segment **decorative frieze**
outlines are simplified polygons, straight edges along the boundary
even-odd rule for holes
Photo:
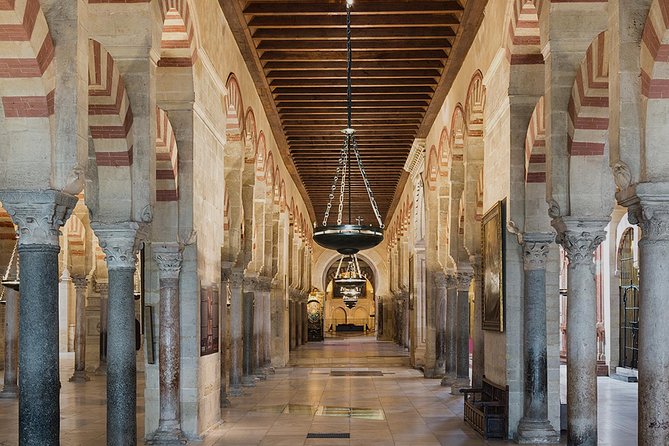
[[[77,197],[56,190],[36,191],[7,191],[0,191],[0,201],[14,222],[18,226],[19,238],[19,246],[36,245],[47,245],[58,247],[59,243],[60,227],[62,227],[70,216],[78,201]]]

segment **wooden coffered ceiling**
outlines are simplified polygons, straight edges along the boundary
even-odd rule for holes
[[[403,168],[415,138],[425,137],[431,126],[479,27],[487,0],[355,0],[352,9],[353,91],[353,122],[363,162],[383,218],[389,219],[406,176]],[[253,77],[283,157],[291,174],[299,174],[301,191],[307,203],[311,203],[310,216],[321,224],[343,140],[342,129],[346,127],[346,23],[345,0],[218,0]],[[352,215],[363,217],[365,223],[376,223],[357,167],[352,180]]]

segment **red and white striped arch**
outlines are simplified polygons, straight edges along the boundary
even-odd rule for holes
[[[439,173],[439,163],[436,146],[432,145],[429,151],[427,163],[427,183],[430,191],[436,190]]]
[[[241,91],[237,78],[234,73],[231,73],[226,82],[226,86],[227,94],[225,98],[226,118],[226,136],[229,141],[241,141],[244,130],[244,109]]]
[[[532,114],[528,128],[525,143],[525,179],[527,183],[546,183],[546,139],[544,101],[543,95],[538,101]]]
[[[539,15],[540,5],[538,0],[514,0],[512,16],[508,28],[508,33],[507,56],[511,65],[532,65],[544,63],[543,56],[541,53],[540,40]]]
[[[266,186],[266,192],[267,196],[273,198],[273,194],[274,190],[273,188],[275,179],[274,174],[274,157],[272,152],[268,150],[267,158],[264,166],[264,179]]]
[[[53,63],[54,55],[54,46],[45,17],[42,11],[38,0],[0,0],[0,90],[5,118],[34,118],[29,121],[21,121],[29,127],[29,132],[26,132],[26,125],[17,130],[24,133],[37,132],[41,133],[41,138],[50,140],[50,126],[49,117],[54,114],[55,67]],[[12,132],[11,126],[8,126],[8,131]]]
[[[603,155],[608,136],[609,120],[609,69],[607,32],[602,32],[594,40],[586,52],[586,56],[578,70],[568,108],[569,116],[568,139],[568,148],[570,156]]]
[[[461,104],[457,104],[454,110],[451,122],[451,138],[449,162],[451,170],[459,163],[461,165],[464,160],[464,155],[465,139],[467,132],[464,110]]]
[[[467,133],[468,137],[483,137],[484,110],[485,106],[485,88],[483,82],[483,76],[481,71],[477,70],[472,77],[468,90],[465,105]]]
[[[178,201],[178,149],[175,135],[167,114],[163,109],[156,107],[156,122],[157,126],[156,141],[156,201],[171,202]]]
[[[255,163],[256,169],[256,180],[264,182],[265,180],[265,167],[267,154],[266,141],[265,136],[263,131],[261,130],[258,135],[258,141],[257,146]]]
[[[192,14],[187,0],[160,0],[159,4],[163,23],[163,31],[161,39],[161,57],[158,63],[159,67],[190,67],[197,61],[197,47],[195,33],[195,28],[193,23]]]
[[[247,163],[255,163],[255,159],[257,151],[258,135],[255,114],[251,106],[249,107],[246,112],[244,120],[245,125],[246,147],[244,156]]]
[[[448,149],[449,139],[449,134],[447,128],[443,127],[440,135],[438,151],[439,163],[439,174],[444,177],[447,177],[449,172],[448,168],[449,164],[449,158],[448,160],[449,153]]]
[[[669,98],[669,6],[666,0],[653,0],[642,36],[640,60],[641,66],[641,84],[642,94],[649,99],[664,99]]]
[[[280,194],[281,192],[280,187],[282,180],[279,168],[277,165],[275,168],[273,179],[273,201],[275,205],[279,205],[280,201]]]
[[[476,205],[475,220],[479,222],[482,220],[484,212],[483,206],[484,194],[484,183],[485,185],[484,178],[483,169],[481,169],[478,176],[476,192]]]
[[[74,274],[83,274],[87,273],[85,266],[85,242],[86,230],[84,225],[82,222],[76,215],[72,215],[67,221],[65,227],[65,231],[67,235],[68,250],[70,258],[69,260],[71,269],[70,272]]]

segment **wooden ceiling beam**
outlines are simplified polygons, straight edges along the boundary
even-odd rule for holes
[[[444,60],[428,59],[422,60],[357,60],[354,66],[358,69],[380,70],[404,68],[427,68],[442,69],[444,66]],[[301,70],[326,69],[346,69],[346,60],[340,60],[302,61],[266,61],[263,65],[265,70],[282,69],[288,69],[297,72]]]
[[[293,29],[282,27],[271,28],[271,27],[256,29],[253,34],[253,38],[257,40],[276,40],[291,39],[296,40],[307,39],[346,40],[345,25],[343,22],[340,27],[322,28],[310,28],[301,29],[299,33],[295,33]],[[374,39],[391,39],[402,38],[407,35],[406,29],[390,26],[381,26],[373,28],[367,28],[364,34],[355,36],[355,40]],[[451,26],[437,26],[416,27],[412,29],[411,38],[415,39],[420,38],[444,38],[455,37],[456,33]]]
[[[364,79],[377,78],[381,79],[388,78],[403,78],[407,77],[412,78],[431,78],[438,80],[441,75],[441,71],[437,69],[422,69],[406,68],[404,69],[372,70],[362,69],[356,69],[352,70],[352,78],[355,82],[356,79]],[[296,78],[303,79],[346,79],[346,70],[333,69],[331,70],[322,69],[318,70],[272,70],[265,73],[269,79],[292,79]]]
[[[432,25],[459,25],[459,14],[449,12],[425,13],[415,12],[407,14],[352,14],[351,21],[351,27],[356,30],[356,35],[364,35],[364,27],[389,26],[404,27]],[[288,15],[252,16],[248,22],[250,29],[267,27],[306,28],[329,27],[343,27],[346,23],[345,15],[318,15],[314,16],[294,14]]]
[[[442,60],[446,58],[448,54],[446,50],[438,49],[429,49],[425,50],[393,50],[353,51],[353,61],[360,60],[376,61],[381,60]],[[260,53],[260,60],[264,62],[269,61],[328,61],[337,60],[344,61],[348,58],[346,51],[267,51]]]
[[[319,15],[323,14],[334,15],[345,15],[345,10],[341,2],[257,2],[251,1],[244,9],[244,14],[256,16],[265,15]],[[356,1],[352,10],[352,14],[361,14],[414,13],[418,11],[426,13],[441,13],[445,12],[458,13],[464,10],[457,0],[447,0],[449,1],[429,2],[431,1],[393,2],[386,1],[370,2]]]
[[[435,48],[442,49],[451,47],[451,43],[448,38],[430,39],[416,39],[406,38],[404,39],[389,39],[373,40],[369,39],[361,40],[353,40],[352,47],[353,51],[386,49],[416,49]],[[346,51],[347,45],[346,40],[268,40],[262,41],[257,45],[257,49],[261,51],[271,50],[294,51],[308,51],[337,50]]]
[[[352,86],[353,93],[362,93],[369,92],[369,87],[385,87],[389,86],[412,87],[410,92],[426,92],[433,93],[436,82],[431,78],[408,78],[367,78],[355,80]],[[277,92],[276,88],[283,87],[292,87],[293,91],[302,92],[306,89],[317,92],[320,89],[311,87],[327,87],[334,93],[346,93],[346,81],[344,77],[340,81],[342,86],[332,86],[337,83],[330,79],[304,79],[297,77],[293,79],[271,79],[270,86],[275,94],[281,93],[281,91]]]

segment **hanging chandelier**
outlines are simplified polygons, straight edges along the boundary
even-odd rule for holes
[[[346,6],[347,28],[347,128],[343,130],[344,140],[324,217],[320,228],[314,223],[313,240],[324,248],[335,250],[344,255],[352,255],[362,250],[373,248],[383,241],[383,230],[384,226],[363,165],[356,141],[355,131],[352,127],[352,61],[351,38],[351,14],[352,0],[347,0]],[[368,197],[378,225],[363,225],[360,217],[356,218],[356,225],[352,220],[351,197],[351,184],[352,162],[353,156],[361,175]],[[338,185],[339,182],[339,199],[337,221],[335,225],[328,225],[329,215]],[[344,206],[346,201],[348,208],[348,223],[343,223]]]
[[[357,256],[354,254],[349,255],[342,255],[336,272],[334,278],[334,285],[339,288],[344,304],[349,308],[353,308],[357,303],[358,299],[365,291],[366,277],[362,275]],[[345,260],[348,262],[346,267],[342,270],[342,266]]]

